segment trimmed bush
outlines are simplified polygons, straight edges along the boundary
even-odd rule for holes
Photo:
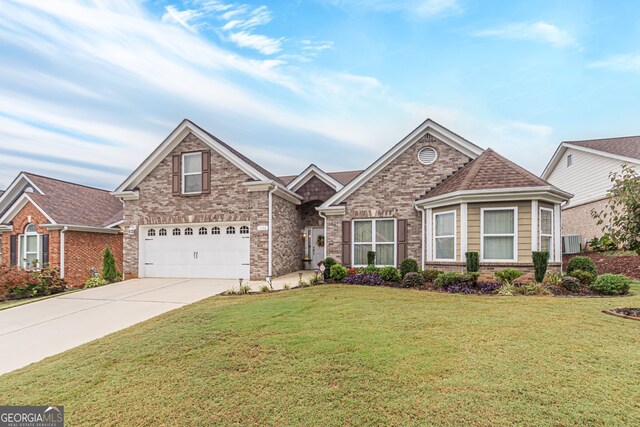
[[[418,287],[424,285],[424,280],[423,275],[417,272],[407,272],[407,274],[403,277],[402,284],[403,287],[408,288]]]
[[[100,277],[92,277],[85,282],[84,287],[85,288],[92,288],[102,286],[107,284],[106,280]]]
[[[374,251],[368,251],[367,254],[367,264],[370,266],[375,266],[376,254],[376,252]]]
[[[332,266],[337,264],[336,260],[335,259],[331,257],[327,257],[323,262],[325,269],[324,275],[325,279],[331,278],[330,277],[330,271]]]
[[[427,269],[422,272],[425,282],[433,283],[437,278],[440,275],[444,273],[443,271],[432,269]]]
[[[415,259],[408,258],[404,260],[403,260],[400,267],[400,272],[403,279],[407,273],[414,272],[418,272],[418,265]]]
[[[573,277],[569,276],[566,276],[562,277],[562,285],[566,290],[570,292],[575,293],[579,292],[581,290],[582,286],[579,280]]]
[[[379,274],[382,279],[386,281],[397,282],[401,280],[401,277],[400,272],[397,268],[390,266],[386,266],[388,267],[383,267],[379,270]]]
[[[579,280],[582,285],[589,286],[594,283],[597,277],[595,274],[586,271],[580,270],[575,270],[569,275]]]
[[[348,274],[348,269],[340,264],[336,264],[331,267],[330,274],[330,278],[336,281],[342,281]]]
[[[535,279],[536,282],[539,283],[543,282],[548,266],[549,256],[549,252],[543,251],[544,252],[533,251],[532,254],[532,260],[534,265]]]
[[[466,270],[470,273],[479,271],[479,253],[477,252],[467,252],[465,253],[466,261]]]
[[[0,268],[0,297],[5,297],[12,293],[12,290],[16,288],[21,288],[29,286],[35,287],[38,283],[38,280],[33,277],[28,271],[18,269],[14,267]]]
[[[607,274],[600,275],[590,287],[591,290],[597,293],[605,295],[622,295],[627,293],[630,287],[631,279],[621,274]]]
[[[379,269],[372,264],[369,264],[368,266],[364,268],[362,272],[366,274],[371,274],[380,272],[379,271]]]
[[[494,274],[497,279],[504,285],[513,285],[514,281],[521,277],[523,273],[519,270],[515,269],[503,269],[505,270],[496,271]]]
[[[434,284],[436,288],[440,288],[446,290],[453,285],[467,284],[474,285],[477,280],[479,276],[479,273],[464,273],[448,272],[439,275],[435,280]]]
[[[385,282],[378,273],[372,273],[370,274],[358,274],[352,275],[345,277],[341,282],[351,284],[370,285],[383,285]]]
[[[109,247],[107,246],[103,252],[102,271],[102,278],[108,282],[115,282],[117,275],[114,256]]]
[[[582,256],[578,256],[573,258],[568,262],[567,269],[567,274],[571,275],[574,270],[580,270],[592,273],[592,274],[597,275],[597,272],[595,264],[590,258]]]

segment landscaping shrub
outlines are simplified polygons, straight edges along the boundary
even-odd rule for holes
[[[546,286],[540,283],[530,283],[532,284],[513,285],[513,293],[519,295],[524,295],[528,296],[537,295],[546,295],[550,294],[550,293]]]
[[[589,286],[594,283],[597,277],[595,274],[586,271],[580,270],[575,270],[569,275],[579,280],[582,285]]]
[[[264,284],[265,285],[260,286],[259,291],[262,293],[269,293],[270,291],[270,289],[268,285]]]
[[[317,275],[317,276],[312,277],[309,279],[309,283],[311,286],[315,286],[319,285],[323,283],[323,280],[321,275]]]
[[[581,288],[582,288],[581,284],[579,280],[573,277],[569,276],[565,276],[563,277],[562,278],[562,287],[566,289],[568,291],[574,293],[580,292]]]
[[[548,287],[551,286],[560,286],[562,283],[562,277],[561,275],[550,272],[548,272],[545,276],[543,280],[543,284]]]
[[[379,270],[379,274],[382,279],[386,281],[395,282],[396,282],[400,281],[401,277],[400,271],[396,268],[392,266],[386,266],[388,267],[383,267]]]
[[[622,295],[627,293],[630,287],[631,279],[621,274],[611,274],[607,273],[607,274],[600,275],[590,287],[591,290],[600,294],[609,295]]]
[[[479,270],[479,253],[477,252],[467,252],[465,253],[466,261],[466,270],[471,273],[474,272],[478,272]]]
[[[593,250],[599,252],[603,252],[611,250],[616,250],[618,246],[611,238],[607,233],[599,238],[594,237],[593,239],[588,242],[588,245],[592,247]]]
[[[339,264],[336,264],[331,266],[330,273],[330,278],[336,281],[340,281],[344,279],[348,274],[348,272],[347,268]]]
[[[498,295],[507,296],[512,296],[516,294],[516,290],[514,285],[510,284],[505,284],[503,283],[497,291]]]
[[[62,292],[66,289],[66,284],[65,280],[60,277],[60,271],[56,268],[48,268],[48,267],[32,273],[33,277],[40,282],[39,294],[45,295],[49,295]]]
[[[248,285],[241,285],[238,290],[238,294],[248,294],[251,290],[250,286]]]
[[[597,272],[595,264],[590,258],[582,256],[576,256],[569,261],[567,267],[567,274],[571,275],[574,270],[580,270],[592,273],[592,274],[597,275]]]
[[[85,288],[92,288],[102,286],[107,284],[106,280],[100,277],[92,277],[85,282],[84,287]]]
[[[114,256],[109,247],[107,246],[103,252],[102,271],[102,278],[108,282],[115,282],[117,274],[116,269]]]
[[[422,286],[425,283],[422,274],[415,272],[407,272],[402,281],[402,286],[406,288],[410,288]]]
[[[325,269],[324,276],[327,280],[330,276],[331,267],[337,263],[335,259],[331,257],[327,257],[323,262]]]
[[[444,272],[439,270],[431,269],[427,269],[422,272],[425,282],[433,283],[439,275],[443,274]]]
[[[381,276],[377,273],[365,273],[363,274],[357,274],[345,277],[341,282],[349,284],[372,285],[383,285],[385,282]]]
[[[473,286],[479,277],[479,273],[465,273],[447,272],[439,275],[433,282],[436,288],[447,290],[450,286],[454,285],[467,284]]]
[[[408,258],[404,260],[403,260],[400,267],[400,272],[403,279],[407,273],[414,272],[418,272],[418,265],[415,259]]]
[[[30,285],[34,287],[39,283],[29,272],[12,267],[6,267],[1,269],[0,270],[0,297],[5,297],[9,295],[13,289],[26,287]]]
[[[448,293],[473,294],[493,294],[501,287],[501,283],[491,282],[458,282],[451,284],[443,290]]]
[[[549,252],[543,251],[544,252],[532,251],[532,260],[534,265],[535,279],[536,282],[541,283],[544,279],[548,266],[549,256]]]
[[[519,270],[515,269],[503,269],[505,270],[496,271],[494,274],[497,279],[504,285],[513,285],[514,281],[521,277],[523,273]]]
[[[368,251],[367,254],[367,262],[368,266],[375,266],[376,252],[374,251]]]
[[[367,274],[378,273],[379,271],[377,267],[374,266],[376,265],[370,264],[368,266],[363,269],[363,273]]]

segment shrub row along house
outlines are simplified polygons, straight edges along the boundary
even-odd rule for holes
[[[123,215],[123,204],[107,191],[88,187],[30,173],[21,172],[0,197],[0,265],[13,266],[20,268],[40,268],[46,265],[60,270],[60,275],[71,285],[80,285],[91,276],[91,269],[100,270],[103,249],[109,246],[115,255],[118,265],[122,265],[122,235],[120,227]]]
[[[368,252],[375,251],[377,266],[398,265],[406,258],[414,258],[424,267],[459,272],[465,268],[465,252],[474,251],[480,253],[480,272],[489,275],[496,269],[515,267],[533,276],[532,251],[544,250],[550,253],[549,271],[561,270],[561,205],[573,197],[489,149],[485,150],[431,120],[424,122],[365,170],[328,174],[313,164],[296,177],[277,177],[214,136],[185,119],[138,168],[112,193],[124,202],[124,277],[201,277],[262,280],[299,270],[306,256],[314,262],[328,256],[347,266],[366,266]]]

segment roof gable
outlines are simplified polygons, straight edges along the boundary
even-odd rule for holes
[[[326,208],[341,203],[363,185],[390,164],[410,147],[420,140],[424,136],[428,134],[434,137],[443,143],[467,156],[473,160],[484,151],[481,148],[428,118],[427,120],[406,136],[393,147],[377,160],[337,193],[323,204],[320,208]]]
[[[170,134],[138,167],[114,192],[116,196],[133,190],[189,133],[192,133],[202,141],[245,173],[252,179],[258,181],[271,181],[283,189],[287,187],[281,182],[279,178],[249,159],[230,146],[190,121],[185,119]]]
[[[330,187],[337,191],[338,191],[344,186],[334,178],[320,169],[314,164],[312,164],[308,167],[300,174],[289,183],[287,184],[287,188],[293,191],[296,191],[300,188],[312,178],[315,177],[319,179]]]

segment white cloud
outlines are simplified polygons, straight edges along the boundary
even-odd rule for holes
[[[536,41],[548,44],[556,48],[575,47],[579,47],[578,43],[573,36],[566,31],[558,28],[555,25],[540,21],[535,23],[513,23],[499,28],[489,29],[477,32],[473,35],[480,37],[491,37],[507,39]]]
[[[427,18],[438,16],[448,16],[460,13],[462,9],[457,0],[319,0],[322,2],[344,9],[356,9],[361,11],[388,12],[406,12],[410,17]]]
[[[609,57],[599,61],[594,62],[588,65],[589,68],[599,68],[619,71],[636,72],[640,72],[640,54],[622,54]]]
[[[245,48],[251,48],[256,50],[265,55],[271,55],[281,51],[284,38],[276,39],[261,35],[253,34],[244,31],[240,32],[232,33],[229,36],[229,40],[233,41],[237,46]]]
[[[170,22],[174,21],[190,31],[195,31],[195,29],[190,23],[196,20],[203,15],[202,13],[196,10],[189,9],[181,11],[177,10],[176,6],[167,6],[165,14],[161,18],[162,22]]]
[[[261,6],[254,9],[246,8],[231,16],[233,19],[229,20],[222,28],[224,30],[246,30],[267,24],[272,20],[272,14],[266,6]],[[245,15],[239,18],[238,15]]]

